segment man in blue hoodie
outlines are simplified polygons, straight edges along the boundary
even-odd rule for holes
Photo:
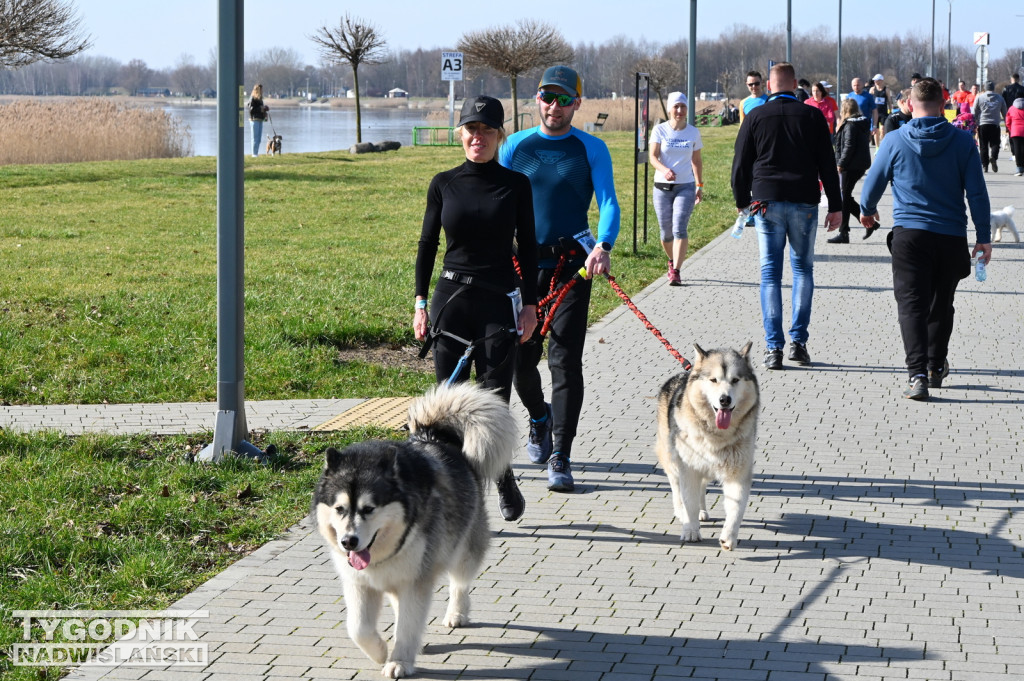
[[[894,227],[889,237],[895,295],[910,381],[902,397],[917,400],[928,400],[928,388],[939,388],[949,371],[947,353],[954,320],[953,301],[958,282],[971,272],[970,258],[976,254],[986,265],[991,257],[990,204],[978,150],[970,134],[954,127],[943,116],[942,86],[933,78],[923,78],[913,86],[909,101],[913,119],[893,133],[885,136],[863,185],[861,201],[861,222],[869,228],[877,217],[877,204],[887,184],[892,183]],[[975,227],[976,243],[970,251],[967,236],[967,205]]]

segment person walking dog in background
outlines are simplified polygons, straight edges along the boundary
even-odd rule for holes
[[[553,317],[548,338],[548,366],[551,373],[551,404],[545,402],[538,365],[543,353],[543,339],[538,331],[520,350],[516,357],[515,389],[530,415],[528,453],[533,463],[547,463],[549,490],[567,492],[575,490],[570,465],[571,448],[583,406],[584,380],[583,353],[593,276],[610,273],[610,252],[618,235],[620,213],[614,186],[610,152],[603,141],[572,126],[573,117],[581,104],[582,83],[576,71],[566,66],[553,66],[544,71],[536,97],[540,121],[539,126],[513,134],[500,151],[499,159],[503,166],[525,173],[531,182],[539,248],[538,267],[531,272],[523,268],[523,278],[534,277],[540,294],[568,282],[582,266],[586,271],[586,280],[577,282],[568,292]],[[596,238],[591,232],[588,220],[589,205],[595,196],[599,213]],[[581,246],[580,240],[595,244],[588,255]]]
[[[892,259],[893,284],[910,383],[901,395],[911,400],[928,400],[930,388],[940,388],[950,369],[947,356],[954,318],[953,300],[958,283],[970,273],[972,254],[987,264],[992,254],[990,204],[977,147],[969,134],[952,126],[943,115],[944,100],[940,84],[932,78],[923,78],[914,85],[909,103],[914,118],[895,134],[885,136],[862,188],[861,221],[867,228],[877,216],[877,205],[887,185],[892,184],[893,226],[889,243]],[[968,247],[966,199],[975,228],[976,242],[972,252]]]
[[[251,124],[252,146],[252,157],[257,158],[262,139],[262,133],[263,125],[267,118],[269,107],[263,102],[263,91],[261,83],[257,83],[253,88],[247,107]]]
[[[695,205],[703,199],[703,168],[701,150],[703,146],[700,133],[695,126],[687,125],[687,97],[681,92],[671,92],[668,96],[671,120],[657,125],[651,134],[649,158],[652,165],[656,170],[654,179],[655,189],[653,201],[660,228],[662,244],[668,258],[668,279],[671,286],[682,286],[679,270],[687,254],[688,242],[688,223]]]

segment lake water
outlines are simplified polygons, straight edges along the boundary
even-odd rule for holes
[[[282,107],[271,110],[273,130],[283,137],[283,151],[287,153],[314,152],[347,149],[356,143],[355,111],[351,109],[319,107]],[[362,111],[362,138],[364,142],[378,142],[386,140],[397,140],[404,146],[412,145],[413,127],[433,125],[426,122],[427,109],[364,109]],[[193,153],[197,156],[215,156],[217,148],[217,110],[215,106],[165,106],[164,108],[188,126],[193,139]],[[251,153],[251,128],[247,120],[243,147],[246,153]],[[271,122],[264,123],[264,139],[260,146],[260,154],[264,153],[267,134],[271,134]]]

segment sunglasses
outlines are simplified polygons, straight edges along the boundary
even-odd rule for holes
[[[571,95],[551,92],[540,91],[538,94],[541,100],[545,103],[550,105],[556,102],[562,107],[567,107],[573,104],[578,98]]]
[[[761,81],[756,81],[758,82],[754,82],[746,83],[747,87],[760,86],[762,85]]]

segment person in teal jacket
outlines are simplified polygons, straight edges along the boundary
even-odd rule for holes
[[[910,382],[902,397],[915,400],[928,400],[930,388],[940,388],[949,371],[947,355],[954,319],[953,300],[959,281],[970,274],[972,255],[987,264],[991,256],[990,203],[978,150],[971,135],[952,126],[943,115],[942,86],[933,78],[923,78],[913,86],[910,101],[912,120],[884,138],[862,187],[861,221],[867,229],[877,218],[877,204],[887,185],[892,184],[894,228],[889,236],[895,296]],[[972,250],[967,247],[967,207],[975,226],[976,242]]]

